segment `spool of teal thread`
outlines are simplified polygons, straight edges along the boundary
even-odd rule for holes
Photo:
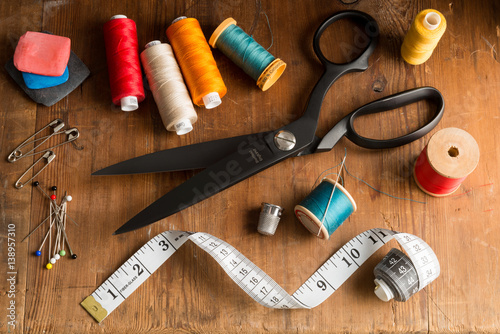
[[[287,65],[280,59],[275,57],[266,50],[251,37],[236,25],[236,21],[232,18],[228,18],[221,23],[216,29],[209,40],[209,44],[214,48],[218,48],[239,67],[241,68],[256,81],[259,88],[264,91],[268,89],[280,78]]]
[[[356,204],[354,200],[344,187],[337,183],[332,196],[332,191],[336,182],[326,177],[301,203],[295,206],[295,214],[301,223],[313,234],[323,239],[328,239],[331,235],[357,208]],[[323,220],[327,206],[328,208],[325,219]],[[331,195],[331,201],[328,207],[328,205]]]

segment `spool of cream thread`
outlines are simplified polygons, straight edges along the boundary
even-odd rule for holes
[[[184,83],[180,69],[175,59],[172,49],[169,44],[159,42],[161,41],[156,40],[146,44],[145,49],[141,54],[141,60],[152,92],[165,128],[169,131],[175,131],[179,135],[187,134],[193,129],[193,125],[197,120],[197,115],[191,100],[188,90]]]
[[[222,103],[221,97],[220,97],[218,92],[211,92],[206,95],[202,97],[203,103],[206,109],[212,109],[218,106]],[[171,24],[172,25],[182,20],[187,19],[187,17],[185,16],[180,16],[172,21]]]

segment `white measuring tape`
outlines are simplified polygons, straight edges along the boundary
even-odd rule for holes
[[[440,270],[438,259],[432,249],[421,239],[411,234],[396,232],[385,229],[376,228],[361,233],[347,243],[324,263],[294,294],[290,295],[269,276],[229,244],[209,234],[199,232],[169,231],[159,234],[143,246],[116,271],[96,290],[80,304],[99,322],[104,319],[127,298],[173,254],[181,246],[189,239],[213,257],[226,272],[249,296],[262,305],[271,308],[283,308],[294,309],[301,308],[310,309],[322,303],[350,277],[369,257],[394,237],[404,249],[416,268],[419,282],[418,291],[439,276]]]

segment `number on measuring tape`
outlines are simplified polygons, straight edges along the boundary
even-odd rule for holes
[[[361,233],[347,243],[325,262],[293,295],[289,294],[269,276],[233,247],[229,244],[209,234],[199,232],[169,231],[161,233],[144,245],[87,298],[81,304],[98,322],[102,321],[150,276],[181,246],[188,240],[190,240],[213,257],[233,281],[245,291],[249,296],[262,305],[271,308],[295,309],[300,308],[312,308],[322,303],[342,285],[369,257],[390,240],[394,238],[401,244],[416,268],[418,280],[412,277],[404,278],[409,269],[403,265],[399,266],[397,257],[389,260],[401,279],[407,279],[409,287],[415,285],[415,292],[422,289],[439,275],[439,263],[432,249],[421,239],[410,234],[376,228]]]
[[[98,321],[101,321],[129,296],[181,246],[188,240],[189,232],[173,231],[168,231],[160,234],[152,239],[142,247],[130,258],[114,273],[90,296],[82,302],[82,306]]]

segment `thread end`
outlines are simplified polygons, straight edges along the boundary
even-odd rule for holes
[[[238,23],[233,18],[229,17],[230,18],[225,19],[214,31],[209,40],[209,44],[214,48],[216,48],[216,43],[218,39],[221,35],[228,27],[232,25],[236,25]]]
[[[436,12],[430,12],[425,15],[423,22],[424,27],[429,30],[434,30],[438,28],[441,23],[441,16]]]
[[[218,93],[219,92],[211,92],[203,97],[203,103],[206,109],[210,109],[214,108],[218,106],[222,103],[221,99]]]
[[[171,25],[176,23],[177,22],[188,18],[185,16],[181,16],[179,17],[178,17],[171,22]]]
[[[186,118],[181,120],[174,125],[175,130],[178,136],[179,135],[183,135],[188,133],[193,130],[193,126],[190,120]]]
[[[303,226],[311,233],[321,239],[329,240],[330,235],[324,224],[322,224],[320,220],[310,211],[305,207],[301,205],[296,205],[294,209],[294,213]]]
[[[126,20],[127,16],[126,15],[118,14],[119,15],[115,15],[110,18],[110,20],[119,19],[123,19],[125,18]]]
[[[284,71],[286,67],[286,62],[285,64],[281,59],[277,58],[269,64],[259,77],[257,81],[257,86],[263,91],[267,90],[280,78]]]
[[[157,40],[154,40],[150,42],[145,45],[145,49],[152,47],[152,46],[161,44],[161,41]]]
[[[138,101],[137,97],[133,96],[129,96],[121,98],[120,102],[122,111],[128,112],[133,111],[138,109]]]

